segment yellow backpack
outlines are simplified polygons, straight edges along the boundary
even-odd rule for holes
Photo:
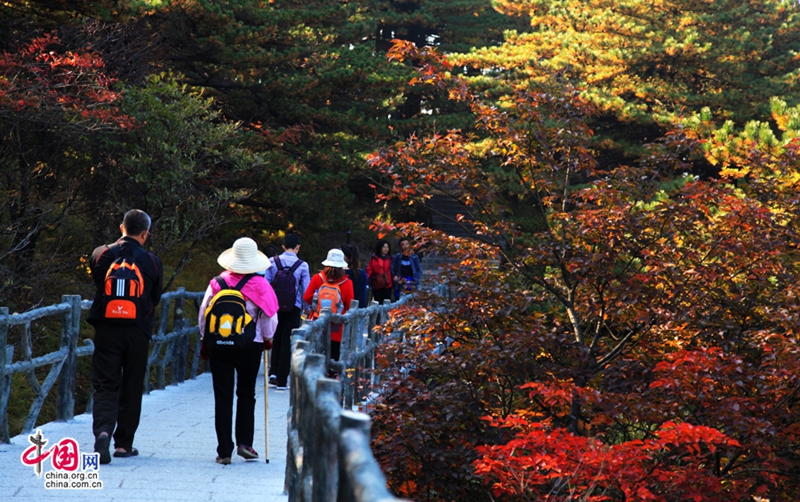
[[[205,311],[205,329],[203,335],[203,343],[207,345],[213,350],[228,350],[245,348],[255,339],[255,321],[246,309],[246,300],[241,291],[245,284],[254,275],[250,274],[242,278],[236,286],[232,288],[220,277],[215,278],[221,289],[214,296]]]

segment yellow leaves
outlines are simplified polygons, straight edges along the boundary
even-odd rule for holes
[[[730,167],[726,167],[720,170],[720,176],[724,178],[735,180],[738,179],[742,179],[748,176],[751,171],[749,167],[736,168]]]
[[[689,27],[697,24],[696,20],[693,16],[687,15],[683,15],[679,21],[678,26],[678,30],[682,31],[683,30]]]
[[[91,278],[91,270],[90,266],[89,261],[88,259],[82,256],[80,257],[79,258],[80,264],[75,268],[78,270],[83,270],[87,277]]]
[[[800,172],[796,171],[786,173],[781,180],[781,186],[788,189],[791,188],[795,188],[800,182]]]

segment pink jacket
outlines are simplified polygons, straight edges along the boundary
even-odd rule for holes
[[[256,275],[249,280],[242,289],[242,293],[246,300],[246,310],[257,321],[254,342],[263,342],[273,338],[278,323],[277,318],[278,302],[273,290],[263,276]],[[198,324],[201,334],[205,331],[205,311],[214,295],[219,292],[220,287],[216,280],[212,279],[206,291],[198,313]],[[243,276],[226,271],[220,275],[230,287],[235,286]],[[260,310],[264,315],[257,315]]]

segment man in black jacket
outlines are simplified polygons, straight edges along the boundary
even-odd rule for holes
[[[100,453],[100,464],[107,464],[112,460],[108,449],[112,433],[115,441],[114,457],[128,457],[137,455],[138,451],[133,446],[133,438],[139,423],[146,364],[149,353],[149,344],[155,321],[155,308],[161,299],[163,269],[160,261],[155,255],[144,250],[142,246],[149,236],[151,219],[144,211],[134,209],[127,212],[120,227],[122,237],[113,244],[100,246],[93,251],[90,262],[91,273],[97,290],[87,321],[95,327],[94,351],[92,361],[92,381],[94,389],[93,420],[93,430],[95,437],[95,452]],[[127,258],[133,261],[142,280],[133,283],[143,282],[143,291],[138,299],[137,313],[132,319],[115,318],[116,306],[109,307],[110,285],[106,284],[107,273],[114,263],[119,263],[118,258]]]

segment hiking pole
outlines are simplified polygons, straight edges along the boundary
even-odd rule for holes
[[[269,463],[269,439],[268,435],[269,427],[269,409],[268,386],[269,357],[271,350],[264,351],[264,387],[265,403],[264,407],[265,411],[265,457],[266,463]]]

